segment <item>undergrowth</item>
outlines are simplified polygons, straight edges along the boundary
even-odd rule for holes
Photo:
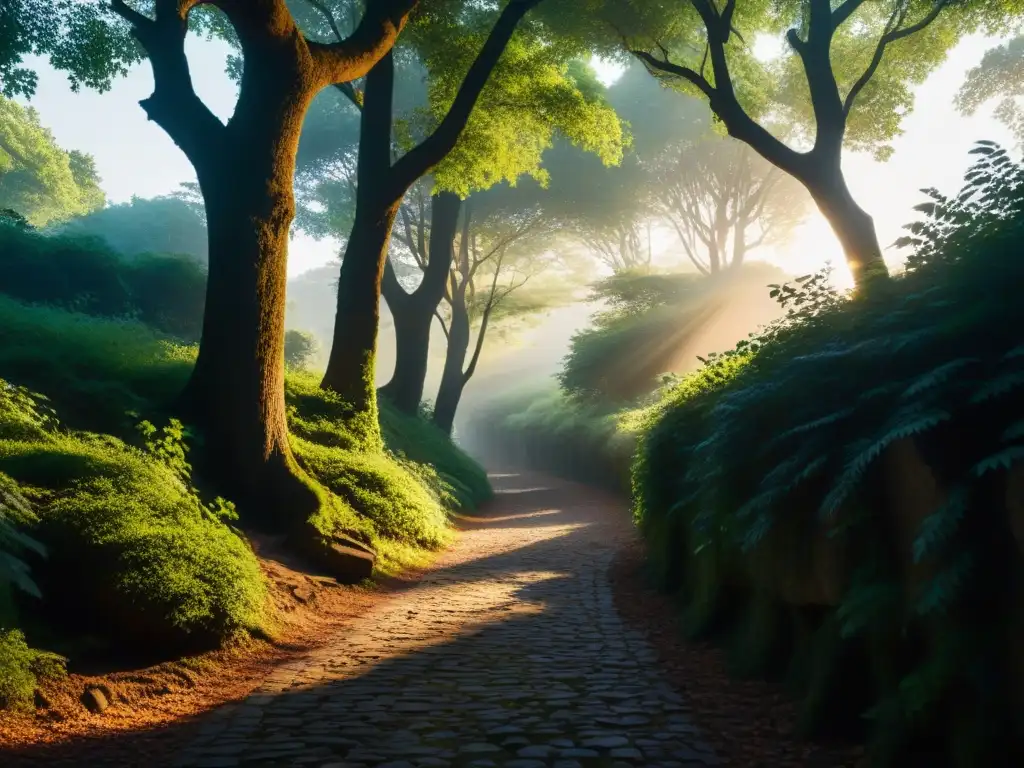
[[[678,596],[685,631],[726,643],[735,672],[786,679],[803,701],[800,728],[805,735],[867,739],[873,765],[1007,765],[1020,763],[1024,728],[1024,610],[1024,504],[1019,462],[1024,456],[1024,305],[1018,296],[1024,280],[1024,169],[996,145],[984,142],[959,194],[949,199],[932,189],[900,246],[911,249],[906,271],[854,300],[829,288],[827,271],[771,288],[789,315],[724,354],[713,355],[638,414],[582,412],[577,399],[537,404],[544,418],[505,414],[500,424],[521,429],[524,417],[538,434],[558,446],[558,430],[582,417],[583,445],[608,446],[588,436],[625,428],[638,438],[631,483],[635,520],[649,543],[651,570],[660,587]]]
[[[230,501],[214,497],[190,459],[191,431],[173,418],[172,402],[188,378],[197,350],[132,319],[98,317],[54,306],[28,305],[0,295],[0,706],[24,704],[53,657],[34,648],[48,648],[71,657],[118,648],[158,656],[216,646],[235,636],[274,630],[259,562],[236,526],[243,524]],[[325,501],[321,527],[352,534],[375,549],[381,574],[422,564],[452,537],[449,512],[476,506],[491,494],[485,471],[432,425],[381,406],[381,426],[385,447],[369,451],[339,417],[344,408],[309,373],[286,372],[288,416],[296,457],[317,483]]]

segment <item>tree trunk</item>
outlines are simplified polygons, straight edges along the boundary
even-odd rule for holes
[[[284,325],[288,236],[295,209],[290,179],[295,160],[288,141],[265,147],[260,135],[289,134],[279,114],[268,116],[269,130],[251,130],[251,143],[241,143],[218,159],[197,166],[208,219],[209,269],[202,333],[197,361],[181,401],[185,413],[204,433],[208,470],[223,494],[237,503],[247,515],[278,529],[303,523],[320,503],[312,483],[297,466],[289,447],[284,396]],[[253,162],[256,157],[266,158],[266,163]],[[304,105],[294,104],[300,114]]]
[[[332,347],[322,386],[337,393],[351,410],[350,422],[353,430],[367,442],[366,449],[380,448],[380,440],[375,383],[375,362],[380,312],[379,300],[383,270],[397,206],[374,205],[371,198],[357,213],[340,272]]]
[[[466,381],[463,368],[470,343],[471,330],[469,316],[463,297],[457,296],[452,303],[452,316],[449,331],[447,350],[444,367],[433,414],[433,422],[449,436],[453,430],[454,420]]]
[[[432,305],[421,296],[406,294],[399,285],[395,285],[403,297],[393,301],[394,289],[384,289],[384,295],[394,319],[396,350],[395,370],[390,381],[381,389],[381,393],[401,412],[412,415],[417,413],[422,398],[428,366],[430,335],[436,302]]]
[[[857,204],[849,190],[842,172],[838,170],[823,181],[804,181],[805,185],[823,215],[829,223],[841,244],[846,260],[859,291],[874,280],[887,278],[889,274],[884,260],[872,217]]]
[[[381,283],[393,225],[404,189],[397,192],[390,188],[392,113],[394,70],[393,54],[388,53],[367,74],[360,124],[360,139],[357,163],[356,210],[352,229],[341,265],[337,296],[337,308],[332,345],[322,387],[336,392],[351,409],[349,419],[353,430],[362,440],[366,449],[379,449],[381,445],[375,383],[375,363],[379,322]]]
[[[400,411],[412,415],[417,413],[423,394],[429,359],[430,332],[436,310],[444,295],[445,285],[453,258],[452,250],[461,204],[459,197],[452,193],[443,192],[432,197],[430,242],[423,279],[412,294],[406,293],[391,271],[386,275],[383,285],[383,294],[395,319],[396,363],[392,379],[380,390]]]

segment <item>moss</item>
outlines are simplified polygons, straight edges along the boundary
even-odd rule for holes
[[[107,638],[172,647],[216,643],[239,631],[260,631],[265,625],[265,588],[256,558],[243,540],[213,516],[167,466],[112,437],[54,433],[39,442],[0,440],[0,470],[17,480],[27,495],[34,497],[40,520],[31,532],[47,547],[48,557],[37,566],[40,587],[51,610],[61,623],[76,622]]]
[[[27,708],[31,705],[34,692],[39,680],[60,678],[66,675],[65,660],[58,655],[32,649],[27,645],[24,635],[20,630],[0,628],[0,708],[20,709]]]

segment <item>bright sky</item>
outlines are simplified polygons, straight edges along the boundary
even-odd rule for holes
[[[884,165],[865,155],[847,154],[844,164],[853,195],[874,218],[883,248],[901,235],[901,226],[916,217],[911,208],[923,199],[919,188],[933,186],[945,192],[956,191],[971,157],[967,153],[977,139],[988,139],[1011,145],[1010,133],[986,112],[967,119],[956,112],[951,101],[967,69],[976,65],[994,41],[969,37],[953,50],[947,62],[918,89],[914,112],[904,121],[905,133],[895,141],[895,155]],[[110,201],[126,201],[134,195],[149,197],[172,192],[181,183],[196,178],[187,159],[159,127],[148,121],[138,102],[152,92],[152,77],[148,64],[136,66],[105,95],[89,91],[72,93],[64,76],[40,61],[38,93],[31,102],[62,147],[92,153]],[[763,255],[793,273],[813,271],[830,259],[837,268],[837,283],[850,282],[839,247],[824,220],[815,213],[797,232],[791,244],[781,252]],[[226,44],[190,39],[187,48],[197,92],[222,120],[231,115],[236,97],[235,87],[225,75]],[[337,242],[294,238],[288,272],[293,275],[324,264],[337,256]],[[610,80],[617,74],[614,68],[603,66],[601,74]],[[901,256],[889,250],[887,258],[893,266],[901,262]]]

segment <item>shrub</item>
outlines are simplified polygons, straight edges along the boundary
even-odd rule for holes
[[[0,419],[0,471],[14,479],[27,497],[34,500],[39,520],[29,530],[47,549],[49,557],[36,566],[47,612],[56,622],[109,639],[153,649],[177,649],[213,645],[240,631],[259,631],[264,623],[265,590],[258,564],[247,544],[211,512],[161,457],[132,447],[110,436],[69,432],[20,408],[2,407]],[[35,434],[28,434],[26,423],[35,427]]]
[[[19,226],[0,226],[0,292],[24,302],[52,305],[101,317],[136,317],[156,329],[186,341],[195,341],[200,337],[205,299],[206,273],[202,263],[188,256],[159,254],[140,254],[130,259],[114,251],[97,237],[47,236]]]
[[[38,679],[63,677],[66,673],[65,660],[55,654],[35,650],[28,646],[21,630],[0,628],[0,709],[9,708],[16,709],[28,707],[31,703]]]
[[[285,332],[284,350],[285,364],[288,368],[299,371],[306,370],[318,353],[318,343],[314,335],[305,331],[289,330]]]
[[[136,321],[100,318],[50,307],[31,306],[0,296],[0,376],[49,395],[66,423],[75,428],[126,436],[134,432],[135,418],[126,415],[131,412],[147,413],[170,403],[187,381],[194,361],[196,350],[167,337]]]
[[[716,338],[731,340],[731,327],[716,327],[717,321],[731,313],[740,314],[749,328],[773,320],[780,314],[772,301],[766,301],[762,287],[781,274],[777,269],[763,265],[745,265],[740,268],[709,276],[690,274],[657,275],[624,273],[603,280],[594,287],[593,298],[604,301],[610,308],[593,316],[592,326],[575,334],[558,379],[564,392],[578,400],[624,407],[658,388],[659,377],[667,372],[691,370],[686,351],[695,343],[714,344]]]
[[[1021,566],[1006,517],[1006,471],[1024,457],[1024,351],[1018,334],[1024,315],[1017,288],[1024,282],[1024,190],[1022,170],[993,145],[984,144],[963,192],[951,200],[931,192],[925,221],[910,226],[915,253],[907,274],[853,302],[826,289],[821,275],[773,291],[793,309],[790,318],[725,356],[716,356],[667,396],[644,430],[634,469],[635,510],[663,587],[680,592],[693,631],[737,625],[739,611],[768,623],[772,610],[746,611],[765,590],[783,606],[796,592],[829,609],[831,619],[812,625],[816,647],[829,648],[826,665],[800,677],[806,698],[805,722],[814,723],[820,702],[845,697],[849,716],[869,715],[875,764],[897,763],[924,740],[957,765],[1004,764],[1012,746],[1010,626],[1020,606],[1013,575]],[[914,504],[895,503],[893,463],[901,467],[897,483],[910,483],[914,466],[933,478],[946,501],[928,509],[919,524],[913,521]],[[807,576],[828,546],[834,597]],[[844,678],[834,670],[848,648],[861,647],[866,658]],[[760,624],[761,649],[778,640],[780,630]],[[849,693],[855,681],[865,698]],[[909,540],[898,532],[909,525]]]

